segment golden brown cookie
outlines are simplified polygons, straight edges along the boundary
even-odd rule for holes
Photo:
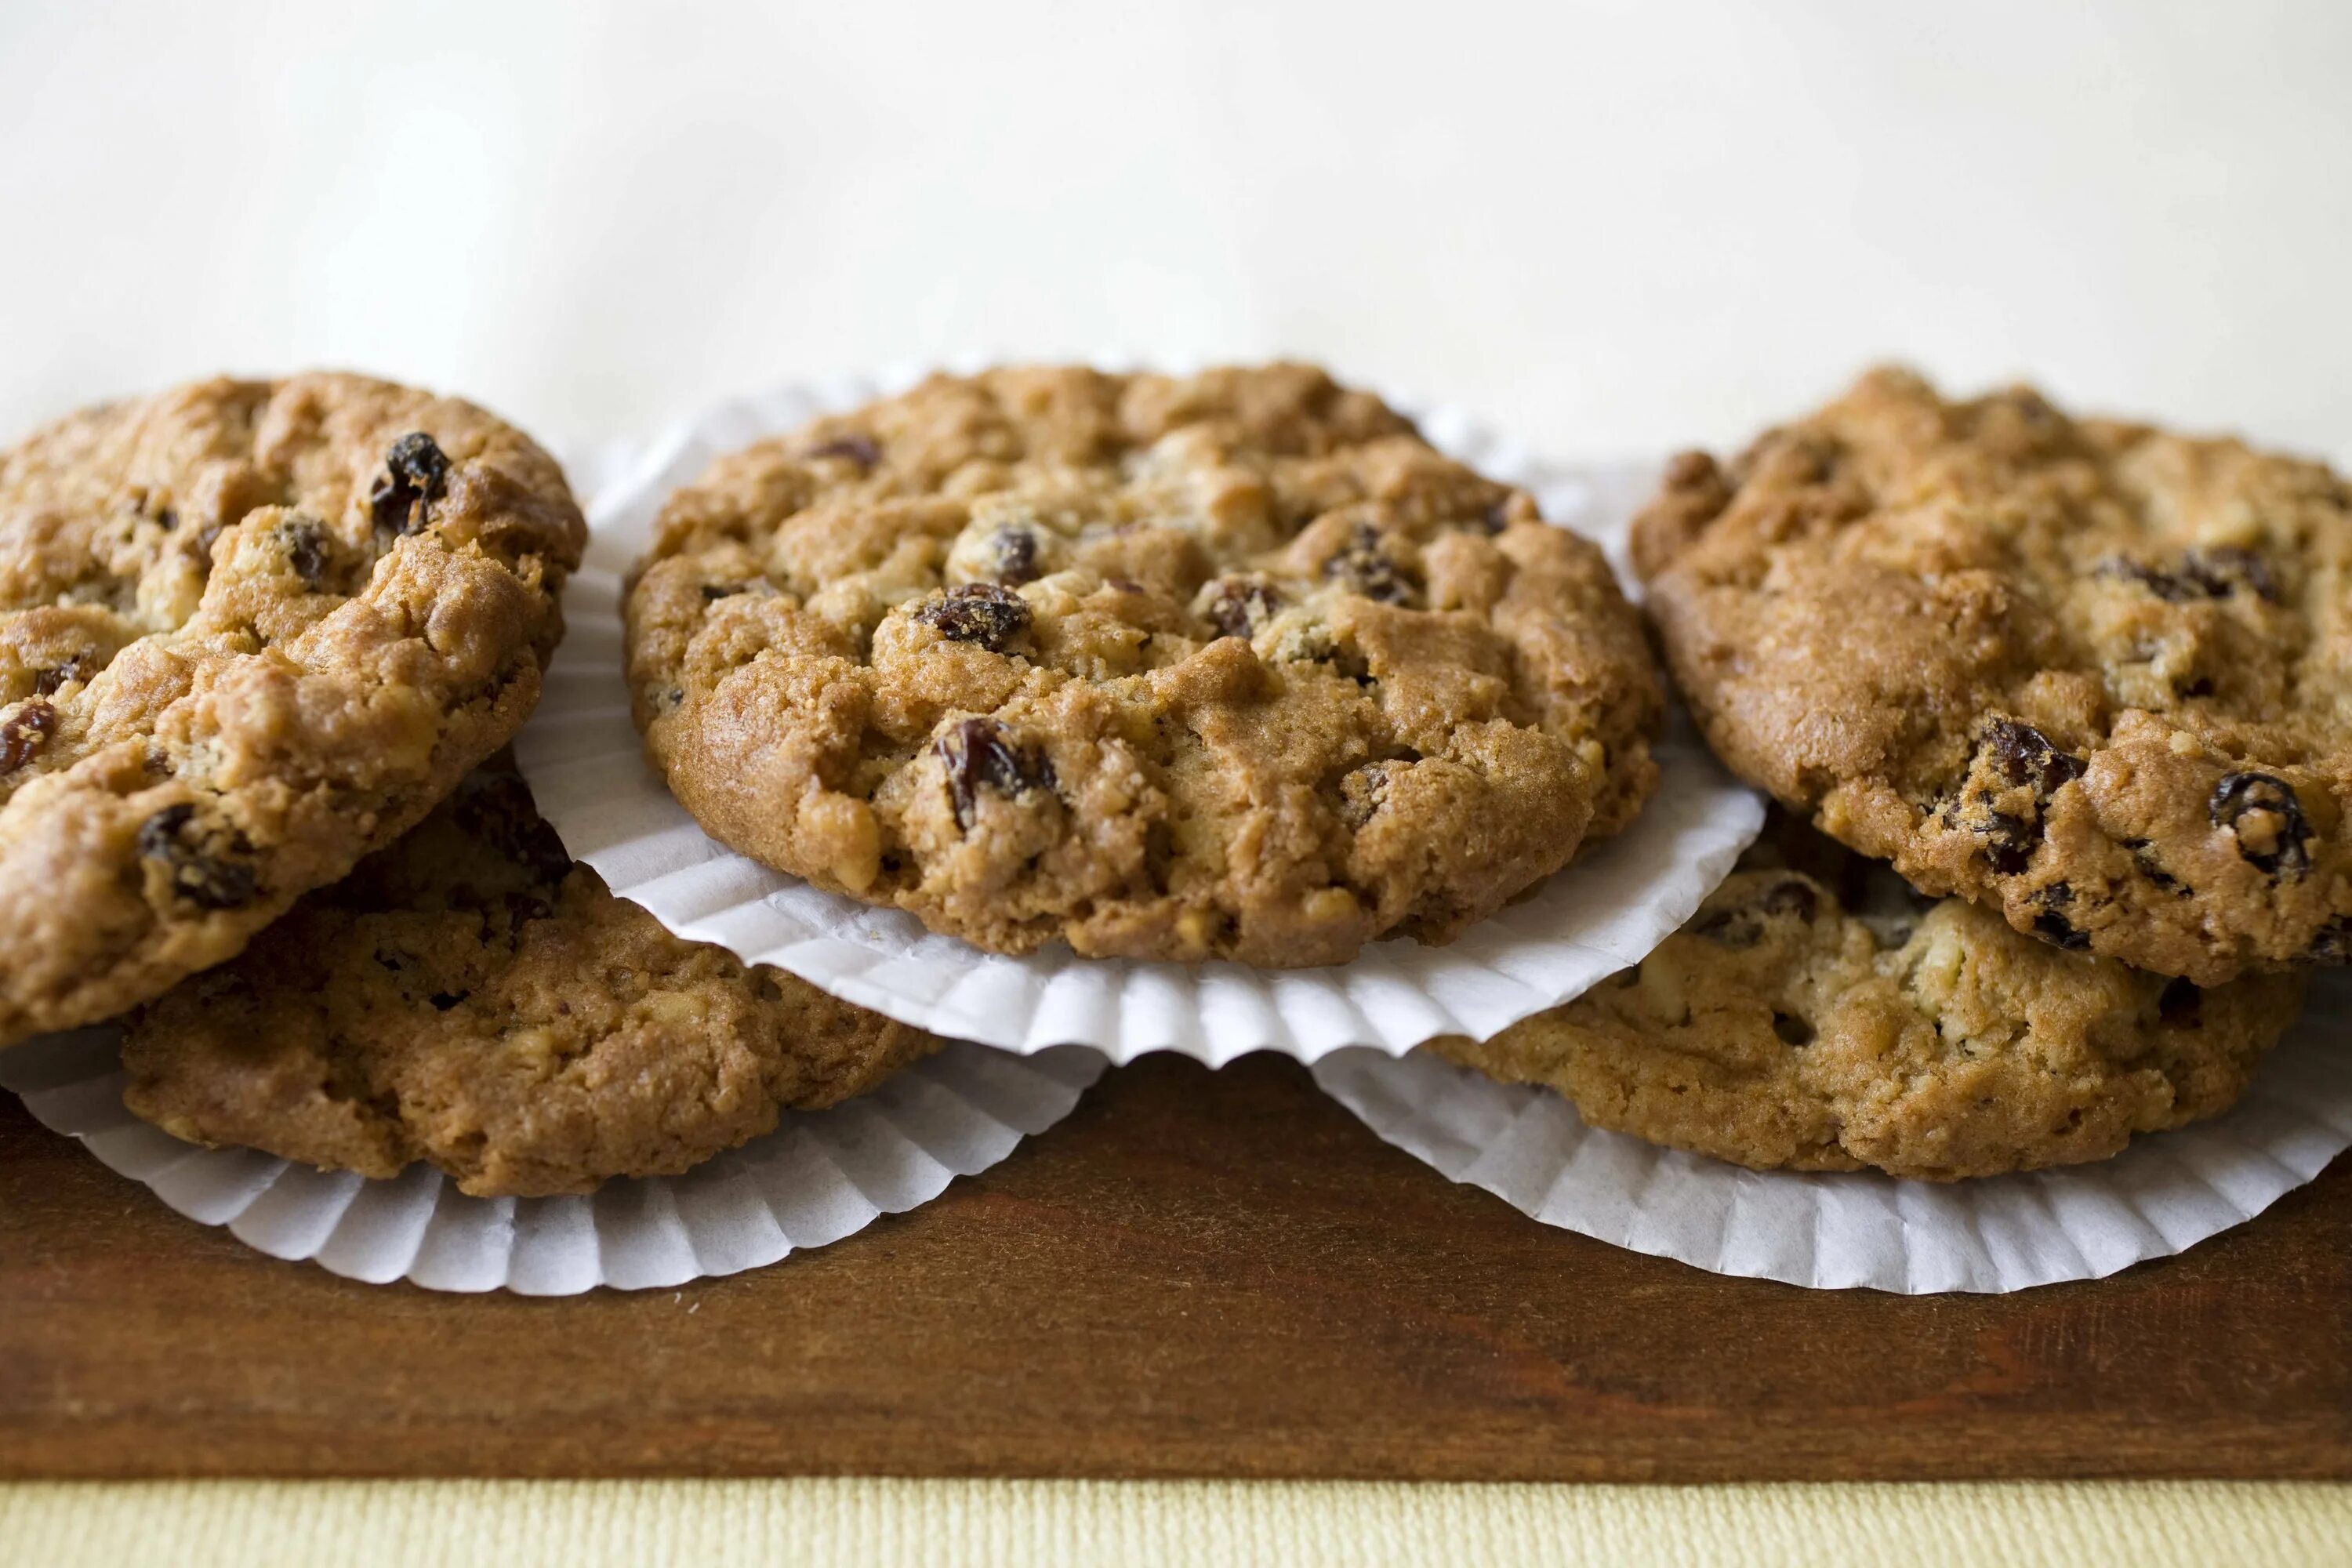
[[[1716,751],[1737,771],[1864,853],[1887,858],[1921,888],[1981,900],[2049,942],[2213,985],[2243,973],[2352,956],[2352,486],[2321,465],[2111,421],[2068,418],[2028,389],[1954,404],[1909,374],[1880,370],[1818,414],[1765,436],[1730,467],[1686,455],[1635,528],[1635,553],[1672,668]]]
[[[1025,952],[1060,937],[1086,954],[1297,966],[1341,962],[1383,934],[1444,942],[1630,819],[1655,783],[1649,746],[1661,699],[1639,626],[1594,546],[1539,520],[1533,500],[1439,455],[1383,404],[1302,365],[1277,365],[1181,378],[1033,368],[950,378],[725,458],[669,500],[628,600],[629,677],[649,752],[686,806],[720,840],[772,866],[1002,952]]]
[[[2238,1100],[2262,1057],[2297,1016],[2305,984],[2299,973],[2254,975],[2210,990],[2039,942],[1964,900],[1922,900],[1893,875],[1776,814],[1776,823],[1690,921],[1642,962],[1573,1003],[1526,1020],[1484,1044],[1455,1037],[1432,1043],[1444,1057],[1503,1080],[1545,1085],[1570,1098],[1586,1122],[1752,1167],[1838,1172],[1870,1167],[1911,1179],[1950,1180],[2106,1158],[2134,1136],[2217,1114]]]
[[[562,629],[557,597],[585,533],[558,467],[526,437],[472,405],[352,375],[314,374],[279,382],[215,381],[77,414],[0,456],[0,1043],[107,1017],[234,953],[297,899],[398,835],[517,728],[536,701],[542,666]]]
[[[866,1090],[940,1043],[933,1037],[837,1001],[783,971],[745,967],[719,948],[681,941],[569,859],[519,776],[502,763],[475,773],[418,826],[338,885],[310,894],[234,962],[190,979],[131,1016],[125,1037],[126,1102],[135,1113],[189,1142],[256,1147],[299,1163],[385,1177],[425,1159],[478,1195],[585,1193],[610,1177],[676,1173],[773,1129],[782,1108],[818,1109]]]

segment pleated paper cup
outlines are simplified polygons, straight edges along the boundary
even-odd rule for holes
[[[118,1033],[96,1027],[29,1042],[0,1053],[0,1088],[16,1091],[45,1127],[77,1138],[108,1167],[148,1187],[174,1210],[278,1258],[310,1260],[338,1275],[375,1284],[404,1279],[433,1289],[570,1296],[601,1286],[627,1289],[667,1288],[760,1267],[856,1233],[883,1215],[907,1212],[939,1195],[954,1178],[984,1171],[1067,1114],[1106,1064],[1083,1049],[1022,1057],[954,1042],[863,1096],[818,1112],[786,1112],[776,1131],[677,1176],[609,1182],[592,1195],[524,1199],[472,1197],[422,1163],[388,1181],[307,1168],[254,1150],[205,1148],[173,1138],[125,1110]]]
[[[903,388],[915,378],[907,374],[800,386],[721,405],[675,428],[637,454],[603,454],[596,470],[619,476],[592,497],[589,555],[566,593],[567,638],[556,657],[541,707],[516,746],[541,809],[572,854],[677,933],[793,973],[842,999],[934,1032],[1023,1053],[1081,1044],[1123,1062],[1147,1052],[1171,1049],[1214,1065],[1265,1048],[1308,1061],[1352,1046],[1397,1054],[1440,1034],[1491,1035],[1522,1017],[1569,1000],[1643,956],[1689,917],[1762,826],[1761,798],[1732,779],[1680,721],[1658,747],[1662,784],[1634,823],[1507,908],[1441,948],[1400,939],[1374,943],[1346,964],[1287,971],[1079,957],[1061,942],[1029,957],[1004,957],[928,931],[912,916],[815,889],[733,851],[704,832],[645,758],[623,680],[622,580],[646,547],[662,502],[720,455]],[[1414,411],[1428,438],[1491,478],[1530,489],[1549,520],[1595,538],[1622,567],[1624,526],[1655,468],[1549,468],[1457,411]]]
[[[1882,1174],[1758,1172],[1584,1125],[1567,1099],[1543,1088],[1503,1084],[1423,1051],[1402,1059],[1363,1049],[1339,1053],[1314,1065],[1316,1081],[1381,1137],[1455,1181],[1481,1187],[1540,1222],[1716,1272],[1816,1288],[1865,1288],[1897,1293],[2003,1292],[2062,1281],[2102,1278],[2142,1261],[2171,1256],[2255,1215],[2285,1193],[2311,1180],[2352,1142],[2352,976],[2336,972],[2315,983],[2305,1015],[2268,1058],[2241,1104],[2219,1118],[2139,1139],[2108,1161],[1949,1184],[1897,1180]]]

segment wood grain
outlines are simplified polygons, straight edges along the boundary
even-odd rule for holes
[[[2109,1280],[1995,1298],[1906,1299],[1726,1279],[1547,1228],[1381,1144],[1290,1064],[1261,1057],[1216,1073],[1169,1058],[1111,1072],[1068,1121],[926,1208],[761,1272],[670,1291],[546,1301],[361,1286],[257,1255],[226,1234],[186,1222],[5,1100],[0,1107],[0,1473],[21,1476],[839,1473],[1651,1479],[2159,1476],[2352,1478],[2352,1161],[2232,1234]]]

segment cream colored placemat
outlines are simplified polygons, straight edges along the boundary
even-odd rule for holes
[[[771,1481],[25,1484],[0,1488],[0,1563],[53,1568],[131,1563],[361,1568],[434,1563],[498,1563],[500,1568],[816,1563],[896,1564],[1682,1564],[2003,1567],[2127,1563],[2137,1568],[2242,1562],[2273,1567],[2352,1563],[2352,1487],[2264,1483],[2018,1483],[1893,1486],[1658,1487],[1245,1482],[1131,1483],[797,1479]]]

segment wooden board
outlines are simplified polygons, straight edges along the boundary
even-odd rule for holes
[[[1221,1073],[1163,1058],[1110,1073],[1068,1121],[926,1208],[767,1270],[672,1291],[541,1300],[361,1286],[257,1255],[224,1233],[186,1222],[0,1097],[0,1473],[16,1476],[838,1473],[1667,1479],[2106,1476],[2352,1477],[2352,1160],[2237,1232],[2109,1280],[1995,1298],[1906,1299],[1726,1279],[1547,1228],[1382,1145],[1289,1063],[1252,1058]]]

